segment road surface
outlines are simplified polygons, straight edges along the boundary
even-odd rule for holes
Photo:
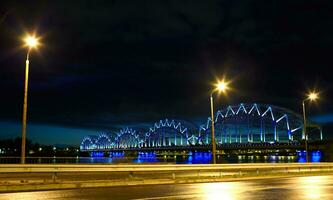
[[[250,200],[271,199],[294,200],[321,199],[319,200],[329,199],[333,199],[333,176],[308,176],[306,177],[279,178],[270,179],[250,180],[226,182],[210,183],[183,184],[169,185],[138,186],[116,187],[89,189],[57,190],[51,191],[30,192],[8,193],[0,194],[0,200],[11,199],[17,199],[34,200],[43,199],[47,200],[60,199],[124,199],[151,200],[157,199],[159,200],[168,199],[202,199],[243,200],[241,199]]]

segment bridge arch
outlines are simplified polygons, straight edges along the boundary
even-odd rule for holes
[[[114,138],[110,133],[106,133],[104,132],[99,134],[96,140],[96,145],[97,149],[110,149],[114,147],[115,146],[114,143],[113,138]]]
[[[155,123],[154,124],[145,135],[145,142],[144,146],[149,147],[174,146],[184,146],[191,145],[195,143],[195,139],[190,132],[191,127],[187,127],[184,122],[166,119],[165,120],[161,120]]]
[[[288,142],[294,140],[294,135],[302,130],[303,125],[301,116],[287,109],[275,106],[260,104],[244,104],[242,103],[235,106],[229,106],[218,111],[215,116],[215,135],[217,144],[230,143],[274,142]],[[198,144],[210,144],[211,138],[211,118],[208,118],[207,122],[199,128]]]
[[[97,145],[96,147],[97,136],[93,135],[88,135],[90,136],[85,136],[82,141],[80,145],[80,150],[89,150],[96,149]]]
[[[115,138],[114,141],[114,146],[117,148],[125,148],[123,149],[130,148],[136,148],[141,147],[142,141],[138,133],[134,129],[130,128],[127,127],[127,128],[121,130],[117,133]]]
[[[234,143],[287,143],[301,140],[304,138],[303,131],[303,121],[301,116],[285,108],[270,105],[260,104],[241,104],[237,105],[230,105],[223,108],[215,113],[215,135],[217,144]],[[211,143],[211,120],[209,117],[205,124],[201,125],[199,128],[187,121],[181,120],[173,120],[165,119],[157,121],[150,129],[139,129],[125,128],[115,133],[101,133],[97,136],[88,136],[84,137],[80,145],[80,149],[84,151],[119,150],[142,148],[148,147],[149,148],[170,147],[171,150],[174,147],[181,147],[178,149],[192,145],[205,145]],[[320,132],[320,139],[322,139],[322,129],[311,123],[307,123],[309,128],[318,128]]]

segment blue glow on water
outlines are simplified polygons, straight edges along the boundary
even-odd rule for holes
[[[312,162],[320,162],[322,159],[322,155],[321,151],[311,151],[313,152],[309,152],[309,161]],[[297,152],[298,162],[301,163],[305,163],[306,161],[306,151],[299,151]]]
[[[86,162],[95,163],[166,163],[189,164],[208,164],[212,163],[212,152],[197,152],[193,151],[186,155],[161,155],[154,152],[138,152],[134,154],[130,154],[128,155],[123,152],[111,152],[107,153],[99,151],[94,151],[96,152],[91,152],[89,159],[83,159],[79,162],[88,163]],[[262,158],[250,156],[251,157],[243,156],[217,156],[217,163],[235,163],[258,162],[267,162],[271,163],[282,162],[293,162],[306,163],[306,152],[302,150],[296,152],[296,157],[291,155],[292,161],[289,156],[285,156],[271,155],[262,157]],[[323,156],[321,151],[312,151],[308,153],[309,157],[309,162],[323,162]]]
[[[320,162],[322,157],[322,153],[319,151],[314,151],[313,153],[312,151],[311,158],[311,162]]]
[[[125,157],[125,153],[123,152],[110,152],[110,157],[119,158],[124,158]]]
[[[305,163],[306,161],[306,151],[297,151],[297,159],[299,163]]]
[[[306,161],[306,157],[299,157],[298,160],[299,163],[305,163]]]
[[[91,156],[90,161],[86,162],[89,163],[111,163],[113,162],[112,158],[98,157],[92,157]]]
[[[147,163],[160,162],[157,159],[156,153],[150,152],[138,152],[138,154],[137,158],[132,161],[135,163]]]
[[[188,156],[186,163],[189,164],[206,164],[211,163],[212,159],[212,154],[209,152],[195,152],[193,153],[191,154],[193,155]]]
[[[104,152],[91,152],[90,156],[93,157],[104,157]]]

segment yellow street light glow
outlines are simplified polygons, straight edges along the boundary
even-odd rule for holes
[[[308,96],[309,100],[313,101],[319,98],[318,94],[314,92],[311,92]]]
[[[25,41],[26,45],[30,48],[34,48],[38,46],[38,39],[36,37],[32,36],[27,36],[25,39]]]
[[[222,82],[217,85],[217,89],[220,91],[224,91],[226,88],[226,84],[223,82]]]
[[[216,90],[219,92],[225,92],[228,88],[228,84],[224,81],[219,81],[216,85]]]

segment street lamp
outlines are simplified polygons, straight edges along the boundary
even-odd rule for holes
[[[31,36],[29,35],[24,39],[25,45],[27,48],[26,62],[25,75],[24,97],[23,110],[23,118],[22,135],[21,154],[21,164],[25,164],[25,159],[26,141],[26,131],[27,111],[27,101],[28,87],[29,67],[29,56],[30,52],[33,48],[37,48],[38,44],[39,46],[38,40],[39,39],[34,36]]]
[[[212,125],[211,130],[212,138],[211,140],[212,144],[212,148],[213,164],[216,164],[216,149],[215,136],[215,132],[214,112],[213,97],[213,93],[216,92],[225,92],[228,88],[228,83],[223,80],[222,81],[218,81],[218,82],[215,86],[217,87],[211,92],[210,96],[211,112],[211,120]]]
[[[318,93],[314,92],[310,92],[307,96],[307,98],[302,101],[303,113],[303,134],[302,139],[306,140],[305,141],[306,160],[306,162],[309,162],[308,153],[308,147],[307,140],[308,142],[307,127],[306,113],[305,102],[308,101],[314,101],[318,99],[319,97]]]

